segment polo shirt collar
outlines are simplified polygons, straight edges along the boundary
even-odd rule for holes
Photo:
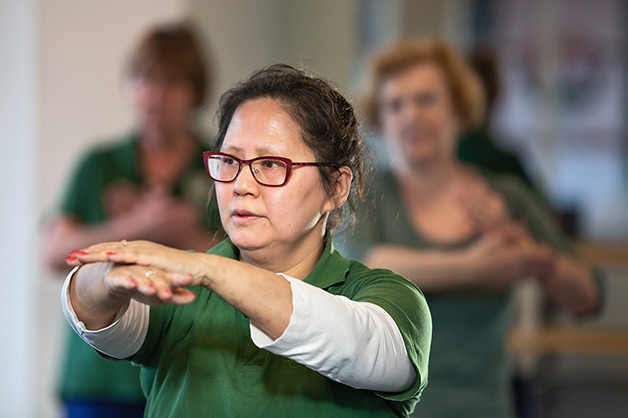
[[[339,253],[334,247],[330,239],[327,239],[323,253],[320,259],[313,270],[303,281],[307,283],[323,289],[327,289],[335,285],[343,284],[349,271],[350,262]],[[233,259],[239,259],[239,249],[227,238],[210,250],[209,253],[214,254]]]
[[[329,288],[335,285],[343,284],[349,271],[349,266],[350,262],[339,253],[334,247],[330,239],[326,239],[323,253],[320,259],[310,274],[305,278],[305,282],[320,288],[325,289]]]

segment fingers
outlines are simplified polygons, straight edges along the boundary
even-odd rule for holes
[[[132,297],[143,303],[155,306],[166,304],[188,304],[195,300],[196,296],[194,292],[179,287],[191,283],[189,275],[185,275],[172,273],[168,273],[156,268],[149,268],[137,265],[121,265],[112,268],[105,278],[105,285],[111,293],[119,296]]]
[[[150,262],[154,255],[159,251],[166,248],[157,244],[146,241],[131,241],[121,240],[121,241],[101,243],[80,250],[72,251],[66,259],[66,263],[71,266],[81,265],[88,263],[112,261],[121,264],[138,264],[151,265]]]
[[[172,299],[171,300],[172,304],[180,305],[184,305],[192,303],[196,299],[196,295],[193,291],[186,289],[178,288],[173,291]]]
[[[136,265],[145,267],[142,274],[151,268],[171,273],[176,286],[189,286],[196,285],[202,276],[203,262],[199,263],[196,255],[188,252],[167,247],[147,241],[131,241],[127,242],[123,240],[119,242],[111,242],[94,245],[83,250],[73,251],[65,262],[71,266],[78,266],[90,263],[101,262],[111,262],[121,265]],[[185,273],[191,273],[196,282],[189,278]],[[140,277],[137,282],[143,284],[144,280]]]

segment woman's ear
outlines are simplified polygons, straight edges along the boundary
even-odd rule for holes
[[[348,198],[351,186],[352,176],[352,171],[348,166],[344,166],[338,169],[334,183],[334,194],[325,204],[323,208],[324,212],[330,212],[343,205]]]

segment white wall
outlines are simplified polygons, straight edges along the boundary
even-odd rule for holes
[[[238,81],[247,77],[256,69],[276,63],[285,63],[297,66],[303,65],[306,69],[331,79],[341,86],[349,86],[352,79],[357,51],[358,17],[358,0],[319,0],[315,1],[287,0],[189,0],[191,16],[201,29],[207,45],[212,53],[217,74],[215,93],[212,101],[208,102],[204,116],[205,127],[211,127],[219,95]]]
[[[36,281],[34,275],[37,258],[33,220],[35,212],[35,178],[37,171],[36,132],[37,119],[35,89],[35,66],[36,2],[27,0],[20,1],[2,0],[0,4],[0,108],[0,188],[2,195],[0,202],[0,262],[4,267],[0,308],[0,333],[2,340],[0,347],[0,417],[23,417],[34,416],[34,406],[28,391],[35,380],[35,369],[31,366],[34,359],[34,335],[30,328],[35,322]]]

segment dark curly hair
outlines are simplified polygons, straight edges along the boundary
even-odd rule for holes
[[[275,100],[291,117],[299,125],[302,140],[313,151],[317,161],[347,166],[352,170],[353,176],[347,205],[337,207],[329,216],[326,230],[333,232],[345,221],[348,227],[354,220],[357,199],[362,199],[364,183],[364,157],[358,121],[351,104],[332,83],[301,70],[285,64],[276,64],[257,71],[248,79],[239,83],[221,96],[217,113],[219,131],[216,140],[216,149],[220,149],[233,116],[237,108],[247,101],[260,98],[269,98]],[[334,184],[338,174],[337,168],[324,166],[319,168],[325,192],[332,197],[335,193]]]

